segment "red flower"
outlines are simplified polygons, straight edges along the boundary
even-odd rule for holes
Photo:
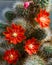
[[[25,34],[25,30],[19,25],[14,24],[13,23],[11,27],[7,27],[6,31],[7,29],[7,31],[3,33],[5,35],[6,39],[7,40],[11,43],[16,44],[21,42],[25,39],[24,32]]]
[[[19,58],[19,54],[17,50],[11,49],[9,50],[7,50],[4,54],[4,55],[3,59],[7,61],[9,64],[16,63],[16,62]]]
[[[40,10],[40,13],[36,16],[38,17],[34,19],[39,23],[41,27],[48,27],[50,23],[49,13],[47,12],[45,11],[47,10]]]
[[[29,55],[36,54],[39,48],[39,44],[35,38],[34,38],[27,40],[25,43],[25,50]]]

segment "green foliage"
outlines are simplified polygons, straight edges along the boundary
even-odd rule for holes
[[[38,40],[43,40],[46,36],[46,35],[45,31],[39,28],[35,29],[35,30],[31,35],[31,37],[34,37]]]
[[[1,23],[0,24],[0,28],[5,29],[8,25]]]
[[[14,4],[15,7],[14,7],[18,17],[22,17],[23,15],[24,8],[23,7],[23,2],[18,2],[20,3],[16,2],[15,6]]]
[[[49,0],[40,0],[40,5],[43,9],[44,8],[48,5]]]
[[[23,16],[23,8],[17,8],[17,16]]]
[[[45,65],[45,62],[43,61],[44,60],[39,57],[40,56],[35,55],[31,55],[33,56],[30,56],[25,60],[24,65]]]
[[[23,45],[24,46],[23,42],[19,44],[18,44],[13,48],[18,49],[18,52],[19,50],[21,57],[23,55],[22,59],[24,57],[24,53],[25,53],[24,49]]]
[[[45,53],[50,54],[52,54],[52,45],[48,46],[44,46],[46,47],[44,49]]]
[[[40,56],[42,56],[42,57],[47,59],[52,57],[52,45],[49,43],[43,43],[43,45],[41,47],[39,53],[40,51]]]
[[[48,4],[49,0],[33,0],[34,2],[40,5],[40,7],[45,8]]]
[[[5,32],[6,27],[10,25],[6,24],[0,23],[0,35],[2,39],[4,37],[3,32],[4,30]]]
[[[0,23],[0,28],[4,28],[4,24]]]
[[[12,11],[7,11],[5,14],[6,19],[7,19],[10,23],[12,19],[13,20],[16,16],[16,14]]]

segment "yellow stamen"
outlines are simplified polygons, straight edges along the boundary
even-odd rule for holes
[[[44,21],[45,23],[46,19],[45,17],[41,17],[40,19],[43,23]]]
[[[31,49],[35,46],[32,44],[30,44],[29,47]]]
[[[14,32],[12,36],[17,37],[17,33]]]
[[[10,58],[13,59],[13,55],[11,53]]]

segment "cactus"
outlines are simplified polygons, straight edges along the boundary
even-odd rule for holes
[[[35,55],[31,55],[33,56],[29,56],[25,61],[23,65],[45,65],[44,60],[43,62],[43,58],[42,60],[39,56]]]

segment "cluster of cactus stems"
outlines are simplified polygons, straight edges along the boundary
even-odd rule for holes
[[[0,24],[0,31],[1,29],[0,34],[0,41],[1,39],[0,44],[0,58],[1,56],[0,60],[2,60],[0,64],[3,65],[8,65],[6,61],[5,63],[2,59],[2,56],[4,53],[6,49],[14,48],[19,50],[22,56],[24,56],[20,59],[21,60],[17,62],[17,65],[22,65],[20,64],[25,65],[52,65],[52,60],[51,62],[52,59],[49,58],[52,58],[52,45],[50,41],[49,40],[49,44],[48,41],[45,43],[43,43],[40,41],[46,38],[47,34],[45,31],[46,30],[41,29],[37,23],[36,22],[34,23],[33,24],[34,20],[33,21],[34,17],[36,17],[40,10],[40,8],[41,8],[45,9],[48,4],[49,0],[31,0],[30,1],[32,1],[33,3],[32,2],[27,10],[24,10],[23,6],[23,2],[22,4],[18,3],[14,9],[14,11],[10,10],[12,11],[8,11],[4,13],[4,15],[6,19],[6,20],[8,23],[7,24],[1,23]],[[28,56],[27,52],[26,54],[22,47],[24,45],[22,41],[22,44],[16,45],[15,48],[13,44],[8,45],[7,43],[9,43],[5,41],[7,40],[4,40],[4,36],[3,36],[2,32],[6,30],[5,29],[6,27],[11,25],[12,21],[13,22],[17,24],[20,24],[21,25],[27,30],[25,34],[27,36],[27,40],[28,39],[34,36],[37,40],[41,42],[42,44],[41,43],[40,48],[37,54],[29,56]],[[29,0],[27,0],[28,2]]]

